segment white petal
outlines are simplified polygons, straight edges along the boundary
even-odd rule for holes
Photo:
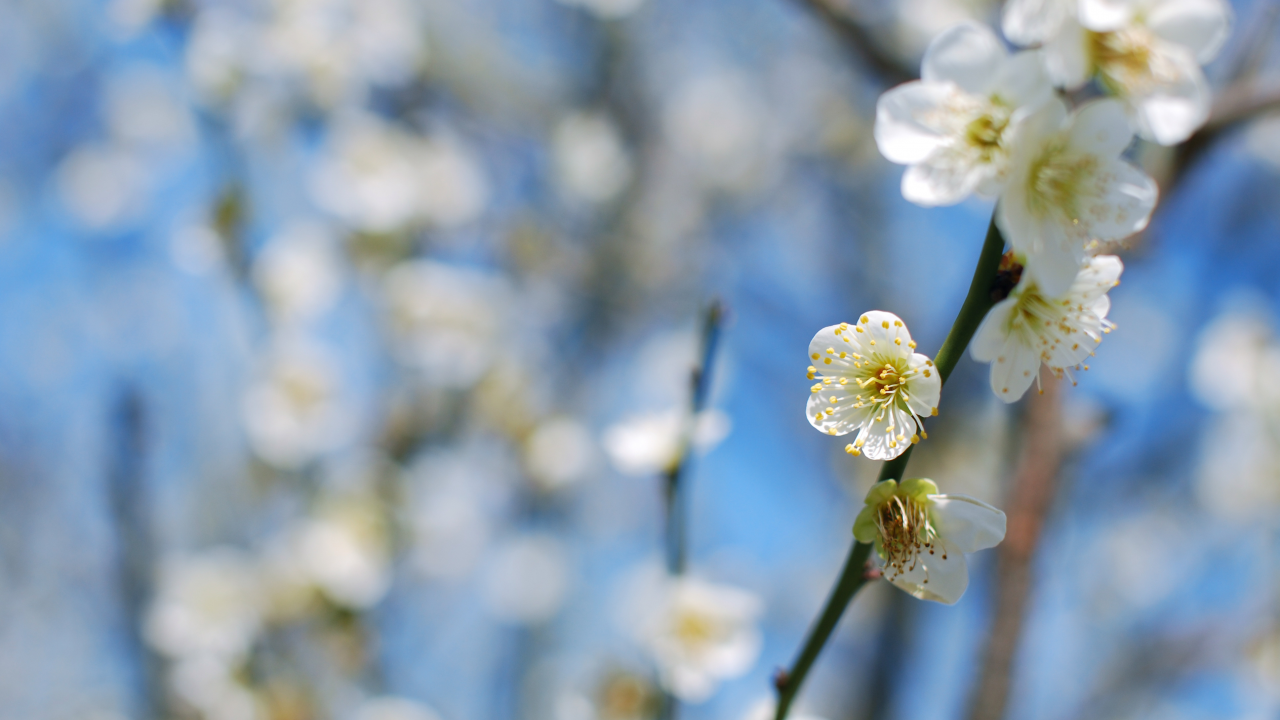
[[[1038,224],[1038,242],[1036,251],[1027,253],[1027,260],[1024,271],[1038,286],[1044,295],[1050,297],[1060,297],[1066,294],[1082,266],[1083,245],[1069,238],[1061,224],[1053,217]]]
[[[1123,271],[1123,264],[1118,256],[1108,255],[1100,255],[1089,259],[1088,264],[1079,274],[1071,287],[1070,294],[1072,298],[1078,298],[1079,302],[1087,306],[1096,303],[1100,298],[1104,298],[1109,290],[1116,285]],[[1105,312],[1101,315],[1105,317]]]
[[[1142,94],[1134,93],[1129,98],[1134,108],[1139,134],[1144,138],[1163,145],[1172,145],[1184,141],[1207,120],[1211,107],[1211,91],[1204,75],[1189,51],[1171,44],[1162,44],[1160,55],[1170,76],[1162,82],[1153,85]]]
[[[875,310],[864,313],[860,316],[855,328],[851,328],[856,340],[866,344],[862,346],[869,352],[879,353],[886,356],[909,360],[912,354],[911,346],[912,338],[904,323],[895,314],[884,311]]]
[[[921,78],[925,83],[942,82],[952,82],[970,94],[985,95],[1008,55],[1001,41],[986,27],[977,23],[967,22],[955,26],[939,34],[927,48],[922,61]]]
[[[1089,46],[1089,36],[1086,30],[1071,17],[1062,23],[1061,30],[1044,44],[1046,70],[1055,85],[1071,90],[1080,87],[1090,78],[1093,66]]]
[[[1158,190],[1154,180],[1137,168],[1120,159],[1101,162],[1098,171],[1097,185],[1093,193],[1079,197],[1079,220],[1089,238],[1105,241],[1120,240],[1146,227],[1158,198]],[[1080,266],[1078,261],[1067,286],[1047,294],[1056,297],[1064,295]]]
[[[904,198],[913,203],[926,207],[954,205],[972,194],[986,176],[983,166],[974,166],[962,155],[943,148],[923,162],[911,166],[904,174],[901,187]]]
[[[1018,337],[1011,336],[991,363],[990,378],[991,387],[996,396],[1006,403],[1012,403],[1021,398],[1037,376],[1041,361],[1039,351]]]
[[[964,552],[969,553],[993,547],[1003,540],[1006,532],[1006,515],[1000,510],[986,503],[965,495],[931,495],[934,520],[939,534],[952,542]]]
[[[943,144],[945,137],[927,122],[928,116],[937,112],[947,97],[955,91],[950,85],[913,81],[893,88],[882,94],[877,102],[874,135],[880,152],[893,163],[912,164],[925,160]]]
[[[853,395],[857,385],[850,390],[834,385],[826,386],[818,393],[811,392],[807,402],[806,411],[809,422],[816,429],[829,435],[839,436],[847,434],[867,425],[874,409],[870,404],[857,409]],[[833,395],[839,400],[834,405],[829,401]]]
[[[819,373],[830,376],[837,376],[851,374],[853,370],[851,352],[857,352],[852,348],[851,335],[846,335],[846,331],[841,330],[842,325],[832,325],[823,328],[816,333],[809,345],[809,364],[815,367]],[[853,331],[849,323],[849,334]]]
[[[863,455],[872,460],[890,460],[899,456],[911,445],[910,438],[916,431],[915,419],[901,409],[894,407],[875,417],[882,418],[865,424],[855,440],[855,444],[861,442],[860,448]],[[888,429],[892,420],[893,430]],[[897,435],[902,435],[903,439],[899,440]]]
[[[1012,314],[1017,308],[1016,298],[1006,298],[995,305],[985,316],[971,341],[969,349],[971,357],[978,362],[990,362],[995,360],[1003,350],[1008,338],[1006,328]]]
[[[893,569],[885,569],[890,582],[918,599],[934,601],[950,605],[958,601],[967,589],[968,581],[967,566],[963,551],[944,537],[940,537],[935,543],[934,554],[922,553],[912,569],[895,576]]]
[[[1201,64],[1207,63],[1215,57],[1228,37],[1232,18],[1231,6],[1221,0],[1167,0],[1152,8],[1146,18],[1146,25],[1163,39],[1187,47]]]
[[[1075,149],[1105,158],[1117,157],[1132,141],[1133,133],[1123,104],[1116,100],[1108,99],[1089,102],[1079,109],[1073,116],[1069,133],[1069,144]]]
[[[1002,20],[1002,29],[1005,36],[1012,42],[1019,45],[1029,45],[1045,42],[1056,34],[1064,21],[1074,10],[1074,2],[1070,0],[1010,0],[1005,5]]]
[[[1079,0],[1078,18],[1081,25],[1091,30],[1100,32],[1117,30],[1130,24],[1139,8],[1139,3],[1134,0]]]
[[[937,407],[940,399],[941,379],[936,368],[926,356],[916,352],[908,363],[910,367],[919,371],[908,381],[909,405],[916,414],[925,417],[931,415],[933,409]]]
[[[1038,105],[1054,95],[1045,66],[1042,52],[1038,50],[1030,50],[1014,54],[1001,67],[990,91],[1012,106],[1023,107],[1030,105]]]

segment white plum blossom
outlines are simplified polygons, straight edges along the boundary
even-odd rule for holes
[[[355,712],[355,720],[439,720],[439,716],[432,708],[406,698],[391,696],[381,696],[368,699],[361,703]]]
[[[389,529],[377,498],[367,493],[353,492],[332,495],[323,499],[308,518],[291,531],[290,544],[300,571],[312,585],[337,604],[354,609],[366,609],[380,601],[390,586],[390,546]]]
[[[1186,140],[1208,117],[1212,94],[1200,66],[1216,57],[1228,34],[1232,15],[1230,6],[1222,0],[1078,0],[1015,0],[1006,6],[1004,21],[1005,35],[1018,44],[1043,43],[1047,68],[1055,83],[1070,89],[1080,86],[1096,73],[1107,91],[1124,100],[1141,137],[1167,146]]]
[[[883,563],[885,577],[893,584],[916,598],[950,604],[957,603],[969,584],[965,554],[992,547],[1004,539],[1006,528],[1006,515],[998,509],[968,496],[939,494],[936,483],[927,479],[909,479],[900,484],[893,480],[882,481],[872,487],[855,522],[854,534],[859,542],[872,544]]]
[[[686,413],[677,407],[666,411],[630,417],[607,428],[602,438],[602,443],[611,462],[622,473],[635,476],[648,475],[666,470],[678,457]],[[695,449],[705,452],[723,440],[731,430],[731,418],[718,409],[708,409],[699,414],[692,428],[692,444]]]
[[[882,94],[877,104],[875,138],[882,154],[893,162],[910,166],[902,178],[902,191],[905,198],[923,206],[949,205],[959,202],[974,192],[992,198],[1000,193],[1011,156],[1012,138],[1022,120],[1053,94],[1037,51],[1028,51],[1010,55],[999,38],[984,26],[965,22],[942,33],[928,46],[923,59],[921,80],[906,83]]]
[[[1038,381],[1041,362],[1058,377],[1069,374],[1072,367],[1081,367],[1113,326],[1106,318],[1110,307],[1109,290],[1118,284],[1123,265],[1117,256],[1100,256],[1089,259],[1065,295],[1053,296],[1043,294],[1033,280],[1024,277],[1005,299],[996,304],[986,316],[976,333],[969,351],[975,360],[991,363],[990,380],[993,391],[1004,402],[1013,402],[1022,397],[1033,381]]]
[[[1113,100],[1092,101],[1069,115],[1065,104],[1055,98],[1026,120],[1018,137],[1007,187],[996,210],[996,223],[1015,251],[1027,258],[1026,270],[1045,296],[1058,297],[1066,295],[1084,263],[1089,250],[1102,242],[1118,241],[1146,227],[1159,194],[1154,180],[1119,157],[1133,137],[1120,103]]]
[[[199,554],[170,559],[161,569],[156,597],[146,616],[145,632],[148,642],[170,658],[206,658],[221,664],[242,657],[249,649],[262,624],[262,599],[256,567],[250,558],[240,551],[227,547],[218,547]]]
[[[811,424],[817,429],[831,435],[844,435],[858,430],[856,440],[845,449],[852,455],[863,455],[874,460],[889,460],[900,455],[923,435],[921,416],[936,415],[942,380],[929,357],[913,351],[916,346],[903,322],[894,313],[872,311],[862,315],[857,323],[828,326],[817,333],[809,345],[808,379],[815,380],[807,406],[807,414]]]
[[[700,703],[712,694],[720,681],[739,676],[750,669],[759,654],[762,638],[757,622],[762,609],[761,601],[753,594],[737,588],[710,583],[695,577],[682,576],[665,579],[656,595],[647,602],[646,615],[639,624],[640,639],[655,659],[662,685],[681,700]]]

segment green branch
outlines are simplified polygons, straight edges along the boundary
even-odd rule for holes
[[[797,658],[789,670],[780,670],[774,681],[778,696],[775,720],[784,720],[810,669],[822,650],[852,598],[868,579],[865,567],[872,546],[854,541],[842,571],[821,613],[809,632]],[[1004,249],[1004,239],[996,226],[993,216],[965,299],[955,320],[934,361],[944,385],[954,369],[984,317],[993,305],[992,289]],[[878,480],[896,479],[901,480],[913,449],[913,444],[902,455],[883,464]]]

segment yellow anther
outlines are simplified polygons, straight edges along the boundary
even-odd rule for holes
[[[900,338],[896,338],[894,339],[895,345],[901,346],[902,343],[901,342]]]
[[[868,342],[870,342],[870,345],[874,346],[876,343],[877,342],[873,339],[872,339]]]
[[[832,364],[832,359],[830,358],[824,358],[824,364],[828,365]]]
[[[825,350],[826,354],[831,355],[835,354],[834,348],[829,347]]]
[[[917,343],[914,341],[912,341],[908,343],[909,348],[914,349],[917,347]]]
[[[816,372],[816,368],[812,365],[807,367],[807,371],[811,373]]]
[[[928,437],[926,432],[922,430],[920,434],[923,439],[927,439],[927,437]]]
[[[822,386],[821,384],[816,384],[811,387],[811,393],[817,393],[821,390]]]
[[[829,397],[829,400],[831,404],[836,404],[838,401],[837,396],[833,395]]]
[[[824,377],[822,381],[823,385],[828,385],[832,383],[833,379],[829,377]]]
[[[893,324],[897,327],[903,327],[903,323],[899,320],[895,320]]]
[[[811,359],[817,360],[820,356],[820,354],[816,353],[811,354]]]
[[[911,438],[911,443],[914,444],[918,443],[921,440],[920,435],[916,434],[913,434]]]
[[[839,379],[839,384],[842,385],[846,385],[848,382],[848,378],[843,377]]]
[[[847,353],[843,351],[842,350],[839,354],[840,359],[844,359],[847,355]]]
[[[923,372],[924,376],[927,377],[931,377],[931,372],[927,367]]]
[[[858,321],[862,324],[867,324],[869,321],[868,316],[864,315],[862,315]]]
[[[937,416],[938,414],[938,410],[936,407],[932,407],[934,408],[931,408],[931,416]]]
[[[860,333],[864,332],[861,326],[858,326],[854,329],[856,329],[856,331]]]

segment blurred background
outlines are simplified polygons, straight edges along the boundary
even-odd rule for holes
[[[488,720],[638,720],[655,717],[662,692],[636,589],[662,570],[663,473],[677,452],[709,303],[726,306],[707,410],[699,416],[687,468],[690,572],[755,597],[760,645],[744,670],[678,711],[687,720],[752,717],[770,695],[773,670],[790,662],[849,548],[851,522],[878,468],[807,424],[806,345],[816,330],[878,307],[901,315],[924,351],[936,351],[964,295],[992,207],[987,202],[924,210],[900,198],[900,169],[880,158],[871,135],[877,94],[914,74],[931,37],[966,17],[998,25],[999,3],[960,0],[3,0],[0,9],[0,717],[16,720]],[[956,607],[917,602],[882,582],[862,591],[808,681],[800,708],[828,720],[1280,718],[1280,137],[1277,2],[1239,0],[1234,35],[1208,73],[1221,99],[1210,125],[1179,150],[1136,145],[1131,155],[1160,180],[1163,198],[1149,229],[1120,250],[1128,269],[1113,296],[1114,331],[1079,382],[1006,407],[988,391],[986,366],[962,359],[910,472],[1003,507],[1011,518],[1006,544],[971,558],[972,586]]]

